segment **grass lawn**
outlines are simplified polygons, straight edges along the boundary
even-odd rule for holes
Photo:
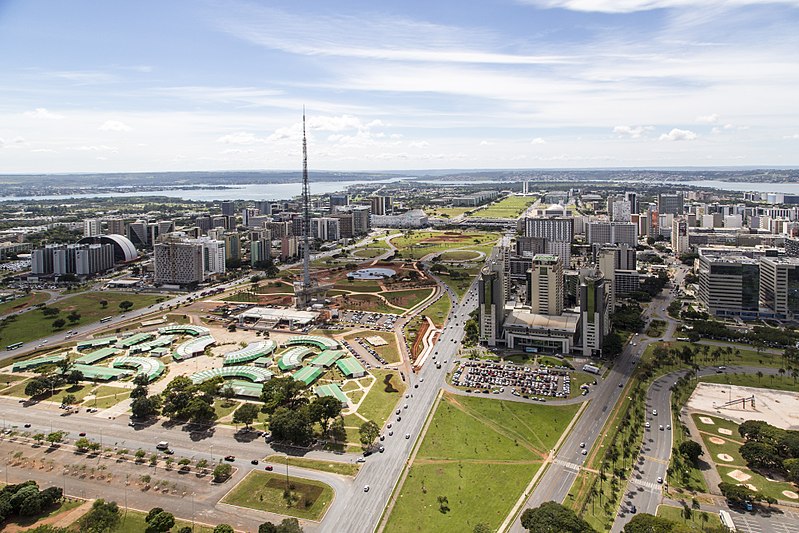
[[[445,293],[434,303],[425,309],[423,313],[424,315],[429,317],[437,327],[442,328],[451,309],[451,300]]]
[[[488,399],[464,397],[445,394],[436,411],[390,517],[386,530],[390,532],[417,532],[421,531],[454,532],[471,531],[480,521],[495,529],[505,517],[521,492],[541,465],[543,456],[553,446],[579,406],[542,406]],[[446,502],[440,502],[439,497],[446,497]]]
[[[141,533],[147,529],[147,523],[145,522],[146,514],[137,511],[121,509],[122,517],[118,526],[110,531],[110,533]],[[194,533],[213,533],[214,528],[202,526],[197,524],[193,528]],[[185,526],[192,526],[192,522],[176,519],[172,531],[176,531]]]
[[[391,307],[383,300],[372,294],[353,294],[337,297],[334,301],[338,303],[345,309],[392,314],[399,314],[403,312],[402,308]]]
[[[284,491],[286,487],[286,479],[283,475],[257,471],[252,471],[233,489],[220,501],[224,503],[311,520],[320,520],[328,508],[334,496],[333,489],[326,484],[318,481],[289,477],[290,499],[284,498]]]
[[[774,375],[770,375],[759,378],[753,374],[732,374],[727,373],[701,377],[700,381],[704,382],[728,384],[740,386],[754,387],[767,389],[799,392],[799,385],[788,373],[784,376]]]
[[[717,464],[717,469],[722,480],[731,483],[740,483],[728,475],[732,470],[738,470],[752,477],[743,483],[754,485],[759,492],[765,496],[769,496],[779,500],[792,501],[782,494],[782,491],[795,491],[798,489],[792,484],[787,482],[773,481],[767,479],[761,475],[751,470],[736,466],[728,467]]]
[[[391,304],[406,309],[410,309],[415,307],[420,303],[431,295],[433,291],[431,288],[423,288],[419,289],[415,289],[400,291],[385,292],[381,295],[386,298]]]
[[[90,292],[74,295],[58,302],[52,306],[61,310],[60,314],[52,318],[45,317],[40,310],[29,311],[19,315],[17,319],[11,322],[0,330],[0,343],[5,345],[20,342],[26,342],[45,337],[54,331],[52,324],[53,320],[60,317],[65,319],[74,310],[82,316],[77,322],[67,324],[61,329],[69,329],[74,327],[99,321],[103,317],[120,313],[119,303],[126,300],[134,303],[133,310],[163,301],[164,296],[106,292],[102,292]],[[101,299],[108,302],[107,308],[102,308],[100,304]]]
[[[703,530],[707,527],[711,527],[720,528],[722,524],[717,513],[713,513],[699,510],[692,510],[692,520],[685,520],[682,515],[682,508],[675,507],[664,505],[659,505],[657,511],[657,516],[677,522],[692,529]],[[702,514],[708,517],[707,522],[702,518]]]
[[[402,381],[397,371],[378,369],[372,369],[371,372],[376,379],[376,381],[363,401],[358,411],[359,414],[369,420],[373,420],[378,426],[382,427],[402,397],[406,388],[406,383]]]
[[[0,316],[2,316],[23,309],[23,308],[45,302],[49,296],[47,293],[41,292],[34,292],[4,303],[0,303]]]
[[[486,208],[474,211],[471,217],[476,218],[516,218],[520,215],[531,205],[535,202],[536,198],[528,196],[508,196],[487,206]]]
[[[288,457],[288,464],[291,466],[323,471],[348,476],[355,476],[360,469],[361,464],[355,463],[349,463],[333,461],[327,461],[303,458],[299,457]],[[287,456],[279,455],[270,455],[264,460],[279,466],[285,465]]]
[[[62,513],[69,511],[78,507],[84,503],[82,500],[70,500],[68,501],[63,501],[59,504],[55,505],[48,509],[44,510],[40,513],[34,516],[22,517],[18,517],[2,523],[5,525],[15,525],[23,527],[27,527],[35,525],[37,522]],[[47,487],[42,486],[39,488],[43,489]]]

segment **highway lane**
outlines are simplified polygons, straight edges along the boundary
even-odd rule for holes
[[[371,455],[361,469],[351,490],[328,511],[321,528],[322,532],[370,533],[378,527],[383,512],[400,477],[426,419],[432,408],[458,353],[464,334],[464,327],[471,311],[478,306],[474,282],[464,298],[453,306],[443,331],[433,350],[437,361],[447,361],[439,370],[430,358],[418,373],[407,376],[409,387],[407,393],[413,396],[403,400],[408,403],[408,409],[402,409],[400,422],[396,422],[396,416],[391,417],[393,436],[389,437],[387,428],[383,428],[385,452]],[[447,287],[448,294],[455,299],[455,294]],[[369,492],[363,491],[368,484]],[[411,438],[405,439],[407,433]]]
[[[562,502],[567,496],[571,487],[588,456],[583,456],[581,443],[585,443],[585,449],[591,450],[603,431],[604,427],[621,395],[627,389],[624,388],[646,346],[660,340],[639,335],[626,345],[603,381],[596,386],[587,399],[589,403],[580,418],[574,426],[569,436],[565,439],[525,504],[519,511],[527,508],[536,507],[548,501]],[[669,296],[661,293],[647,308],[642,315],[646,323],[655,316],[660,317],[660,311],[668,305]],[[519,513],[509,530],[515,533],[521,533],[525,531],[521,525]],[[674,324],[669,321],[669,327],[663,338],[673,333]]]

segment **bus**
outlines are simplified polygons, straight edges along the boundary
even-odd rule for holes
[[[736,528],[734,523],[729,512],[725,510],[719,510],[719,517],[722,524],[727,530],[731,532],[735,532]]]
[[[23,344],[23,342],[17,342],[9,345],[5,348],[9,351],[14,350],[20,348]]]
[[[108,316],[101,319],[100,318],[100,323],[105,323],[111,321],[113,317],[112,316]]]

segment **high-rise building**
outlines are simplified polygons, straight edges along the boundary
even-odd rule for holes
[[[609,320],[605,280],[599,270],[585,272],[581,274],[580,291],[581,334],[582,350],[584,355],[591,356],[601,355],[605,336],[609,330]]]
[[[252,240],[250,243],[250,262],[253,267],[259,266],[268,262],[271,260],[271,241],[268,239],[263,239],[259,240]]]
[[[387,215],[391,214],[392,210],[392,198],[388,196],[376,196],[371,198],[371,214],[376,215]]]
[[[791,257],[765,257],[760,260],[760,281],[759,294],[760,304],[774,313],[775,318],[787,320],[797,320],[799,316],[799,258]]]
[[[563,285],[563,267],[559,256],[539,254],[533,258],[531,268],[528,272],[528,281],[527,300],[532,313],[556,316],[562,314],[564,302]]]
[[[102,220],[97,218],[91,219],[84,219],[84,226],[83,237],[92,237],[101,235],[102,231]]]
[[[352,216],[353,222],[352,226],[353,236],[368,234],[371,229],[370,210],[371,210],[370,206],[356,206],[352,208]]]
[[[502,266],[494,262],[482,269],[478,282],[478,298],[480,313],[480,341],[494,347],[501,342],[503,335],[502,326],[504,319],[505,292],[504,287],[504,272]]]
[[[231,201],[222,201],[221,204],[221,209],[222,215],[227,216],[235,216],[235,202]]]
[[[673,194],[659,194],[657,210],[660,214],[682,215],[684,211],[683,196],[680,192]]]
[[[597,244],[601,245],[608,244],[625,244],[631,247],[636,247],[638,238],[637,227],[630,222],[608,222],[596,221],[587,224],[587,237],[588,243],[592,245]]]
[[[672,224],[671,241],[671,246],[674,253],[678,256],[687,252],[690,251],[688,228],[688,221],[683,217],[675,217]]]
[[[205,256],[203,244],[198,241],[168,240],[155,245],[153,254],[154,272],[154,280],[155,284],[179,285],[183,286],[201,283],[205,280]]]

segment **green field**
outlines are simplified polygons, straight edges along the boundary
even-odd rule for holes
[[[120,302],[127,300],[134,304],[132,309],[136,309],[157,303],[163,300],[164,296],[105,292],[90,292],[69,297],[50,306],[58,308],[61,312],[56,317],[50,318],[44,316],[41,310],[34,310],[18,315],[17,319],[0,329],[0,344],[5,345],[20,342],[26,342],[44,337],[55,331],[52,325],[53,320],[60,318],[65,319],[74,310],[82,316],[78,321],[66,324],[62,329],[69,329],[73,327],[96,322],[105,316],[116,315],[121,312],[118,306]],[[101,299],[107,301],[108,305],[104,309],[100,304]]]
[[[282,465],[284,468],[288,457],[288,464],[291,466],[323,471],[348,476],[355,476],[360,469],[361,464],[355,463],[349,463],[334,461],[326,461],[296,457],[292,457],[280,455],[271,455],[265,458],[266,462],[272,463],[278,467]]]
[[[469,532],[481,521],[494,530],[500,525],[527,484],[540,467],[544,458],[575,414],[579,406],[545,406],[445,394],[436,410],[427,432],[400,492],[386,528],[387,532]]]
[[[382,427],[399,401],[402,397],[406,388],[406,383],[401,380],[398,372],[392,370],[372,369],[371,372],[376,379],[376,381],[369,391],[357,412],[367,419],[376,422],[378,426]],[[387,376],[391,376],[389,381],[390,387],[387,386],[384,380]],[[393,392],[385,391],[389,387]]]
[[[692,510],[692,519],[686,520],[682,515],[682,508],[675,507],[664,505],[660,505],[657,510],[657,516],[679,523],[692,529],[701,530],[711,527],[720,528],[722,524],[717,513],[696,510]],[[707,520],[702,519],[702,515],[707,516]]]
[[[141,533],[147,529],[147,524],[145,521],[146,513],[142,513],[137,511],[121,509],[122,517],[118,526],[110,531],[110,533]],[[193,527],[193,533],[213,533],[213,527],[208,527],[195,524]],[[183,520],[176,519],[172,531],[176,531],[185,526],[192,527],[192,522]]]
[[[531,205],[535,202],[536,198],[528,196],[509,196],[489,205],[485,208],[474,211],[470,216],[474,218],[517,218]]]
[[[423,311],[424,315],[429,317],[437,327],[442,328],[451,309],[451,299],[445,294]]]
[[[291,499],[286,498],[284,494],[286,487],[286,479],[283,475],[257,471],[252,471],[232,490],[221,501],[228,504],[312,520],[320,520],[329,507],[334,495],[333,489],[327,484],[312,480],[298,478],[289,476],[288,487],[291,493]]]
[[[1,316],[44,302],[48,299],[49,294],[42,292],[34,292],[4,303],[0,303],[0,316]]]

